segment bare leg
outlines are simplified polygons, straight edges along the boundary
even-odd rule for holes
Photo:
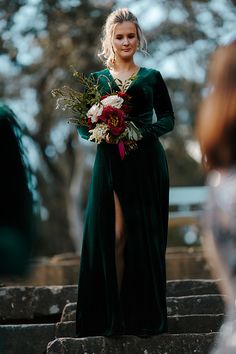
[[[125,225],[124,218],[121,206],[118,198],[116,193],[114,191],[115,215],[115,232],[116,238],[115,249],[116,265],[117,279],[119,292],[120,292],[123,276],[125,263],[124,265],[124,251],[126,240]]]

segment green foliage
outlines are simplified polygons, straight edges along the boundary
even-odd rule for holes
[[[114,80],[119,88],[120,88],[120,91],[125,92],[126,92],[129,87],[132,83],[132,81],[134,81],[137,77],[137,73],[135,73],[131,75],[128,79],[123,82],[123,81],[117,78],[114,78]]]
[[[98,84],[96,80],[91,76],[87,77],[82,73],[77,72],[79,71],[74,71],[73,76],[77,79],[79,83],[83,87],[82,91],[75,90],[68,86],[64,86],[61,88],[51,90],[53,97],[57,98],[56,109],[62,109],[63,111],[67,110],[71,110],[74,114],[74,118],[69,120],[79,125],[87,125],[87,119],[86,115],[88,108],[97,103],[101,100],[101,96],[99,93]]]

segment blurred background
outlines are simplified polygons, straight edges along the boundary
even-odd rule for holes
[[[71,77],[70,64],[81,72],[87,73],[104,68],[96,55],[100,46],[100,34],[107,15],[114,9],[127,6],[138,18],[147,38],[149,56],[136,55],[137,64],[160,70],[167,84],[173,104],[176,117],[176,126],[174,131],[161,140],[166,148],[169,165],[171,186],[204,186],[205,174],[201,167],[201,159],[199,147],[194,136],[194,121],[199,103],[205,92],[205,77],[210,55],[218,45],[226,43],[235,36],[236,10],[236,0],[178,0],[126,0],[109,1],[89,0],[10,0],[0,2],[0,99],[13,109],[23,129],[23,143],[27,150],[30,164],[35,176],[34,186],[39,205],[39,233],[34,250],[34,256],[48,256],[68,252],[80,252],[84,212],[95,151],[95,144],[79,139],[74,126],[68,124],[69,113],[55,110],[55,102],[50,93],[52,89],[67,84],[75,88],[79,84]],[[198,231],[194,225],[182,225],[170,230],[169,245],[174,246],[199,244]]]

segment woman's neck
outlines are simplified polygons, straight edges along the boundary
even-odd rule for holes
[[[113,72],[128,72],[126,73],[135,72],[138,68],[138,66],[134,63],[133,59],[132,61],[121,61],[117,60],[114,65],[112,69]]]

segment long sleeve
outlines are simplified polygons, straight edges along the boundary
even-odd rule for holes
[[[154,108],[157,118],[157,122],[152,124],[145,124],[139,128],[144,138],[152,137],[157,138],[169,132],[173,129],[174,125],[174,115],[172,106],[168,91],[164,81],[159,71],[155,71],[156,79],[156,84],[153,91],[153,104]]]
[[[85,126],[79,126],[81,127],[77,127],[77,130],[78,132],[81,137],[82,138],[88,140],[90,135],[89,131],[89,127]]]

